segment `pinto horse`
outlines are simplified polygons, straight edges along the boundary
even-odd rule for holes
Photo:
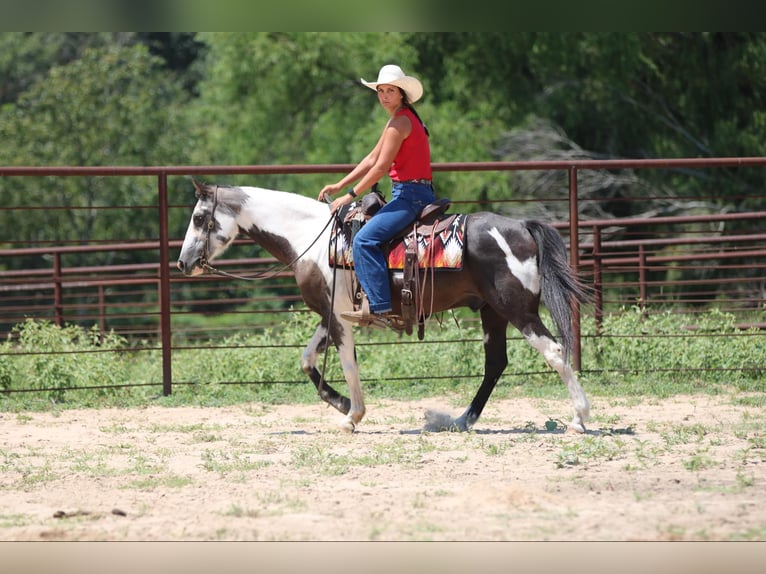
[[[465,411],[455,419],[441,415],[427,422],[426,430],[468,430],[475,424],[507,364],[506,331],[510,322],[560,376],[568,390],[575,412],[568,429],[584,433],[590,405],[569,361],[574,338],[571,317],[575,305],[587,299],[587,292],[568,264],[565,245],[557,230],[544,222],[510,219],[488,211],[466,215],[464,262],[460,270],[426,271],[434,282],[425,292],[425,308],[437,312],[465,306],[480,313],[485,357],[484,376],[477,393]],[[239,235],[247,236],[292,270],[306,305],[322,318],[301,356],[301,364],[323,400],[345,415],[340,427],[352,432],[366,415],[352,326],[340,314],[354,309],[353,271],[331,267],[329,257],[331,227],[329,205],[297,194],[254,187],[218,186],[193,182],[197,199],[176,266],[188,277],[211,270],[209,262],[224,252]],[[329,344],[336,346],[350,397],[346,398],[325,382],[317,367],[318,358]],[[560,345],[539,318],[538,309],[542,299],[562,338]],[[394,310],[401,308],[401,273],[391,273]]]

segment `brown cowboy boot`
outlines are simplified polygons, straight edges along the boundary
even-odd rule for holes
[[[357,324],[362,327],[369,326],[385,329],[390,328],[396,331],[403,331],[404,325],[400,317],[389,312],[383,313],[372,313],[369,307],[369,303],[365,295],[359,310],[341,313],[341,317],[346,320]]]

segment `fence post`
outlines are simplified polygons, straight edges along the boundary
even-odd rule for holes
[[[645,314],[647,301],[647,291],[646,266],[647,264],[645,248],[643,243],[639,245],[639,305],[643,315]]]
[[[53,275],[54,287],[54,310],[55,324],[60,327],[63,325],[63,303],[61,257],[60,253],[56,252],[53,259],[54,263]]]
[[[596,328],[596,335],[600,335],[603,317],[602,273],[601,262],[601,232],[599,226],[594,225],[592,229],[593,237],[593,270],[595,318]]]
[[[105,289],[103,285],[99,284],[98,287],[98,298],[99,320],[100,338],[102,345],[105,339],[106,327],[106,310]]]
[[[170,276],[168,214],[167,181],[167,172],[162,172],[158,175],[159,209],[159,229],[160,269],[159,290],[161,337],[162,369],[163,395],[168,396],[172,393],[171,346],[170,295]]]
[[[573,166],[568,167],[569,183],[570,239],[570,264],[575,272],[579,273],[579,238],[578,227],[579,223],[578,208],[577,168]],[[577,371],[581,371],[581,340],[580,317],[580,309],[579,302],[575,302],[572,317],[572,323],[574,335],[574,347],[572,350],[572,360],[573,368]]]

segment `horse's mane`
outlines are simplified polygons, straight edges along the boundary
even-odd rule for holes
[[[254,186],[244,186],[209,184],[193,179],[194,185],[198,195],[203,195],[211,197],[216,190],[221,194],[220,200],[225,202],[234,201],[243,204],[246,197],[264,201],[273,208],[278,208],[277,202],[281,204],[287,203],[290,208],[302,214],[329,216],[329,211],[325,205],[312,198],[296,193]]]
[[[238,188],[249,197],[259,200],[264,200],[271,208],[276,208],[280,205],[286,205],[295,212],[296,216],[303,215],[320,216],[323,218],[329,218],[330,214],[328,206],[312,198],[297,193],[253,186],[242,186]]]

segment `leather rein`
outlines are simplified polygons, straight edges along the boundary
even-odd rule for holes
[[[293,260],[286,264],[276,265],[254,275],[248,276],[243,276],[230,273],[219,269],[209,264],[210,242],[210,235],[215,226],[215,213],[218,203],[218,186],[216,186],[213,197],[213,204],[211,212],[206,228],[204,251],[200,258],[200,266],[207,272],[235,279],[251,281],[267,278],[271,278],[283,271],[289,269],[313,247],[322,235],[332,221],[337,217],[332,213],[328,221],[316,237],[303,252],[296,256]]]
[[[213,198],[213,205],[207,225],[204,252],[200,259],[200,265],[205,271],[235,279],[252,281],[264,278],[269,278],[284,270],[289,269],[314,246],[327,228],[335,220],[341,223],[337,212],[333,213],[317,236],[304,251],[287,264],[273,266],[264,271],[252,276],[241,276],[223,271],[214,267],[209,264],[209,251],[210,235],[215,226],[215,213],[218,203],[218,186],[216,186]],[[336,270],[333,270],[333,276],[329,314],[327,322],[327,333],[331,332],[332,317],[334,316],[334,307],[336,283]],[[329,346],[328,344],[325,348],[320,381],[317,387],[317,392],[320,396],[324,385]]]

